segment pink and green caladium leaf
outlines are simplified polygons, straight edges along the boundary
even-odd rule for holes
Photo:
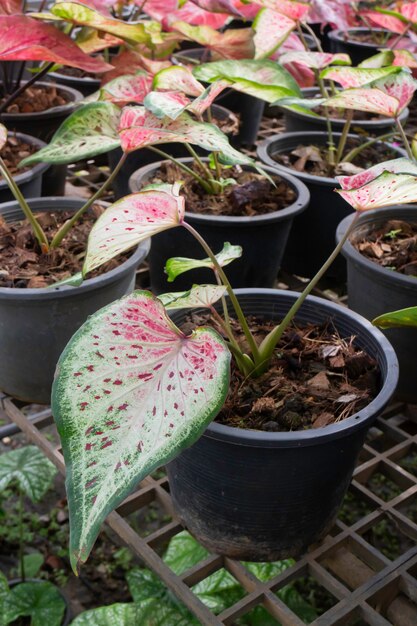
[[[227,136],[214,125],[208,123],[195,121],[186,113],[181,114],[175,121],[168,118],[159,119],[143,107],[132,107],[123,108],[120,121],[119,132],[123,151],[129,153],[146,146],[177,142],[197,145],[209,152],[216,151],[225,163],[254,165],[254,161],[245,155],[234,149],[230,144]]]
[[[2,149],[7,141],[7,137],[8,133],[7,129],[4,125],[0,124],[0,152]]]
[[[385,171],[370,182],[363,185],[355,189],[347,190],[336,190],[343,198],[347,202],[356,210],[361,212],[374,209],[417,201],[417,175],[411,175],[407,173],[399,173],[395,174]]]
[[[258,60],[247,59],[238,61],[229,60],[207,63],[193,68],[193,74],[200,80],[211,83],[221,79],[228,82],[233,89],[254,96],[271,103],[281,98],[294,96],[301,97],[301,91],[291,74],[275,62],[267,60]]]
[[[120,139],[118,133],[118,124],[120,113],[118,107],[110,103],[102,102],[94,102],[81,107],[63,122],[48,145],[22,161],[19,165],[20,167],[39,162],[59,163],[63,164],[76,162],[78,160],[102,154],[120,146]]]
[[[402,18],[401,14],[396,13],[393,15],[385,15],[375,11],[367,11],[362,14],[363,18],[369,21],[371,24],[398,34],[403,34],[407,29],[407,24]]]
[[[122,107],[133,102],[140,104],[151,90],[152,80],[152,76],[143,70],[139,70],[137,73],[120,76],[108,82],[99,90],[90,96],[85,98],[84,102],[99,101],[107,101],[116,104],[120,107]]]
[[[379,89],[367,88],[357,88],[355,89],[347,89],[328,99],[321,103],[324,105],[333,108],[351,109],[359,111],[369,112],[388,117],[397,117],[401,112],[400,102],[395,98],[388,95]]]
[[[233,15],[238,17],[242,17],[242,13],[240,12],[238,7],[241,3],[237,1],[233,0],[188,0],[191,2],[199,7],[199,8],[212,13],[219,13]]]
[[[368,85],[381,90],[389,96],[397,99],[399,103],[398,112],[402,112],[411,101],[413,97],[414,93],[417,88],[417,81],[412,77],[411,72],[405,68],[399,72],[373,81],[370,85]]]
[[[381,328],[406,327],[417,327],[417,307],[409,307],[399,310],[390,312],[379,316],[372,321],[373,324]]]
[[[182,292],[172,292],[159,295],[158,298],[167,310],[195,308],[209,308],[224,296],[226,292],[226,288],[223,286],[206,284],[204,285],[194,285],[190,290]]]
[[[344,88],[354,88],[368,85],[374,81],[400,72],[401,68],[392,66],[388,67],[370,68],[359,67],[355,68],[342,66],[343,67],[331,67],[324,69],[319,76],[324,79],[332,80],[340,84]]]
[[[89,272],[121,253],[129,249],[155,234],[179,226],[183,222],[185,210],[184,203],[184,198],[178,195],[179,185],[175,185],[156,189],[150,189],[126,196],[109,207],[101,214],[91,230],[88,241],[83,271],[84,276]]]
[[[298,2],[295,0],[256,0],[256,4],[271,9],[284,15],[296,21],[302,21],[307,15],[311,7],[310,3]]]
[[[349,55],[341,53],[336,54],[315,52],[299,51],[289,51],[280,56],[279,60],[281,64],[291,63],[295,62],[313,69],[321,70],[330,65],[351,65],[351,60]]]
[[[181,92],[187,95],[196,97],[202,94],[204,90],[204,86],[195,79],[190,69],[183,66],[171,66],[158,72],[154,77],[153,85],[153,89],[160,91],[174,91]]]
[[[226,14],[222,14],[205,11],[192,2],[180,2],[177,0],[147,0],[143,7],[143,11],[154,19],[160,22],[165,30],[169,30],[172,23],[180,20],[192,25],[205,25],[217,29],[223,27],[230,20],[230,16]]]
[[[253,36],[253,32],[251,28],[229,29],[221,33],[208,26],[193,26],[181,21],[172,23],[172,28],[189,39],[196,42],[210,50],[213,58],[230,59],[243,59],[252,58],[254,53]]]
[[[253,41],[255,48],[255,59],[260,59],[267,58],[275,52],[284,42],[290,34],[296,28],[297,23],[283,14],[268,8],[263,8],[257,15],[252,25],[254,32]]]
[[[417,68],[417,59],[415,55],[408,50],[404,49],[395,49],[393,52],[394,56],[394,60],[393,60],[392,64],[398,66],[412,68]]]
[[[109,71],[113,67],[98,58],[90,57],[84,53],[70,37],[50,24],[42,23],[24,15],[0,15],[0,61],[44,61],[82,69],[87,72],[97,73]]]
[[[215,270],[212,260],[208,258],[198,260],[184,257],[172,257],[166,262],[165,269],[168,282],[173,282],[175,278],[187,271],[198,268],[206,267]],[[237,245],[233,245],[225,241],[223,249],[219,253],[215,255],[219,264],[223,267],[229,264],[234,260],[241,257],[242,253],[242,247]]]
[[[377,54],[370,57],[361,62],[358,66],[360,68],[375,69],[387,66],[393,65],[395,57],[393,50],[385,49]]]
[[[70,550],[74,571],[86,560],[106,516],[125,499],[138,482],[155,469],[171,460],[184,448],[194,443],[221,408],[227,395],[229,383],[230,354],[223,340],[213,329],[199,327],[188,337],[172,323],[160,301],[149,292],[137,291],[109,305],[91,316],[70,341],[60,359],[52,393],[52,408],[60,436],[67,470],[67,489],[71,529]]]
[[[152,113],[159,118],[166,116],[174,120],[186,111],[193,113],[200,118],[215,99],[229,84],[225,81],[219,81],[209,86],[198,98],[191,101],[188,97],[178,91],[170,92],[161,92],[153,91],[148,94],[144,100],[144,106]]]
[[[382,172],[399,173],[405,173],[417,176],[417,164],[412,162],[410,159],[403,157],[380,163],[357,174],[350,176],[341,176],[335,177],[343,190],[350,190],[358,188],[370,182],[379,176]]]

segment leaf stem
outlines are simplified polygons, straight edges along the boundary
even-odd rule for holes
[[[165,159],[170,161],[174,163],[181,169],[186,172],[197,180],[207,192],[207,193],[211,193],[210,189],[206,183],[206,181],[193,170],[183,163],[169,154],[153,146],[147,146],[148,149],[154,152]]]
[[[190,144],[186,142],[184,145],[199,166],[202,171],[206,177],[207,181],[205,181],[209,184],[211,183],[209,182],[212,177],[211,173],[200,157]],[[214,193],[214,188],[212,188],[212,193]]]
[[[385,139],[392,137],[396,134],[396,131],[391,131],[391,132],[374,138],[352,149],[344,158],[344,162],[351,162],[363,150],[368,147],[379,141],[383,141]]]
[[[319,52],[322,53],[324,52],[319,39],[314,32],[314,31],[307,22],[303,22],[302,26],[304,27],[313,39],[316,45]]]
[[[399,117],[396,117],[395,120],[396,125],[399,131],[409,158],[412,160],[410,161],[415,161],[415,159],[409,142]]]
[[[346,144],[347,139],[353,117],[354,111],[349,109],[347,112],[346,119],[339,142],[336,157],[336,166],[341,162]]]

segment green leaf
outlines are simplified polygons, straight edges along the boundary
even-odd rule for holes
[[[372,322],[375,325],[382,328],[403,327],[417,327],[417,307],[409,307],[407,308],[386,313],[375,318]]]
[[[196,97],[202,94],[205,88],[194,77],[191,71],[188,67],[180,66],[172,66],[161,70],[154,76],[153,85],[153,89],[161,91],[178,91],[190,96]]]
[[[209,308],[225,294],[226,290],[225,286],[213,285],[193,285],[193,287],[188,291],[160,294],[158,298],[167,310],[186,308]]]
[[[20,617],[27,616],[31,616],[31,626],[61,626],[66,606],[63,598],[58,589],[52,583],[45,581],[40,582],[24,582],[12,588],[5,601],[4,606],[4,612],[6,623],[12,622]]]
[[[90,317],[70,341],[60,359],[52,393],[52,409],[59,431],[67,469],[67,486],[71,531],[71,559],[74,569],[87,558],[104,519],[146,475],[167,462],[197,439],[222,406],[228,391],[230,354],[222,338],[211,328],[197,328],[187,337],[173,324],[159,300],[146,291],[137,291],[100,310]]]
[[[9,590],[8,582],[4,574],[0,570],[0,626],[8,626],[8,621],[6,621],[5,612],[4,614],[5,608],[5,603],[10,591]]]
[[[358,64],[358,68],[379,68],[392,65],[395,58],[394,51],[387,49],[383,50],[377,54],[370,57]]]
[[[38,552],[23,555],[25,578],[34,578],[38,575],[39,571],[42,566],[44,562],[44,556]],[[20,578],[24,576],[20,568],[20,564],[19,563],[18,571],[18,575]]]
[[[133,626],[141,624],[138,620],[138,609],[133,603],[125,604],[118,603],[113,605],[105,606],[83,612],[71,622],[71,626]]]
[[[167,260],[165,271],[168,277],[168,282],[173,282],[177,276],[192,269],[204,267],[214,269],[213,263],[210,258],[201,259],[201,260],[182,257],[174,257]],[[225,242],[222,251],[215,255],[219,264],[223,267],[229,264],[234,260],[242,256],[242,247]]]
[[[118,134],[118,125],[120,114],[118,107],[110,103],[102,102],[94,102],[86,105],[76,111],[64,121],[53,137],[50,143],[44,148],[20,162],[19,167],[23,167],[34,163],[43,162],[62,164],[71,163],[107,152],[120,146],[120,140]]]
[[[54,288],[58,286],[68,285],[69,286],[79,286],[83,283],[84,279],[82,273],[83,272],[77,272],[77,273],[65,279],[63,279],[54,283],[49,286],[50,289]]]
[[[0,456],[0,491],[5,489],[12,483],[17,483],[21,491],[34,502],[39,501],[44,495],[50,487],[53,479],[56,474],[56,470],[54,466],[42,453],[36,446],[30,445],[7,452],[3,452]]]

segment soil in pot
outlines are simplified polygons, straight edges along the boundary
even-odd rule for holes
[[[69,100],[64,91],[60,90],[56,85],[39,85],[34,84],[28,88],[6,108],[5,113],[15,114],[22,113],[33,113],[42,112],[54,107],[63,106],[68,104]],[[6,96],[0,99],[0,105],[6,100]]]
[[[0,155],[4,162],[8,170],[13,176],[29,170],[30,167],[19,168],[18,166],[21,160],[38,151],[39,147],[35,144],[32,144],[17,136],[9,135],[6,143],[0,151]],[[2,177],[0,173],[0,181]]]

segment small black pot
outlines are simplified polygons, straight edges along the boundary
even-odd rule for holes
[[[160,161],[160,156],[148,148],[142,148],[129,154],[122,168],[113,181],[112,186],[114,193],[116,199],[120,199],[130,193],[129,188],[129,179],[136,171],[145,166],[156,163]],[[170,143],[160,146],[156,146],[167,152],[176,159],[181,158],[188,157],[189,153],[183,143]],[[230,116],[230,110],[215,103],[212,107],[212,112],[214,117],[220,120],[227,120]],[[121,148],[117,148],[108,152],[108,161],[111,170],[114,170],[122,156],[122,152]],[[207,151],[197,146],[193,146],[198,155],[207,155]]]
[[[83,96],[80,92],[69,87],[60,86],[59,90],[64,93],[68,101],[66,105],[55,107],[41,112],[31,113],[2,113],[1,120],[9,131],[15,131],[34,136],[48,143],[61,124],[68,116],[74,112]],[[52,165],[48,170],[43,179],[42,190],[42,195],[49,196],[63,195],[65,190],[65,181],[67,169],[67,165]],[[38,82],[34,85],[49,87],[51,86],[51,82]]]
[[[136,268],[145,258],[150,245],[146,242],[141,244],[132,256],[121,265],[107,273],[87,280],[80,287],[62,286],[35,289],[14,288],[0,288],[0,389],[16,398],[27,401],[48,404],[50,400],[50,392],[56,364],[60,355],[66,344],[74,333],[92,313],[133,290],[134,286]],[[79,209],[84,203],[80,199],[60,198],[41,198],[28,200],[29,206],[36,212],[48,210],[58,211]],[[0,213],[8,221],[20,219],[24,216],[16,202],[11,202],[0,205]]]
[[[291,174],[303,182],[309,189],[311,198],[308,210],[295,219],[282,262],[282,267],[291,273],[302,276],[312,277],[317,272],[334,249],[336,228],[340,221],[352,212],[352,208],[333,190],[339,186],[335,178],[319,177],[296,171],[288,167],[278,164],[272,157],[277,154],[290,152],[299,145],[327,145],[327,134],[320,132],[298,132],[275,135],[263,141],[258,148],[258,156],[263,163],[275,168],[277,172]],[[328,270],[326,275],[339,280],[346,279],[346,262],[339,256]],[[405,156],[405,152],[399,148],[392,147],[393,151],[398,152],[399,156]],[[333,138],[340,139],[340,133],[335,133]]]
[[[101,82],[100,78],[89,76],[76,76],[55,71],[57,72],[49,72],[48,77],[60,86],[62,85],[76,90],[86,97],[92,94],[100,89]]]
[[[320,323],[330,317],[342,337],[355,336],[355,343],[377,359],[381,372],[381,391],[369,405],[349,418],[326,427],[296,432],[267,432],[234,428],[215,423],[210,424],[201,438],[168,465],[170,489],[175,508],[185,526],[209,550],[235,559],[253,561],[270,561],[299,556],[312,544],[321,539],[331,527],[349,484],[357,457],[368,429],[389,401],[394,391],[398,376],[398,365],[394,351],[382,333],[358,315],[329,301],[309,296],[295,318],[300,322]],[[286,290],[237,290],[244,313],[267,319],[281,320],[299,294]],[[175,323],[180,325],[187,312],[177,311],[172,316]]]
[[[417,223],[417,206],[403,205],[369,211],[361,215],[349,241],[344,244],[342,252],[347,261],[348,283],[348,299],[349,307],[370,320],[384,313],[417,305],[417,278],[387,269],[365,258],[351,243],[366,235],[372,228],[380,226],[391,219]],[[395,349],[400,365],[400,374],[397,395],[402,401],[417,403],[417,358],[417,329],[412,327],[387,329],[383,331]],[[349,216],[342,221],[337,229],[337,239],[340,240],[351,223],[353,216]]]
[[[62,591],[57,586],[57,588],[65,603],[66,607],[64,615],[61,626],[69,626],[71,622],[73,617],[70,606],[66,597]],[[37,583],[41,583],[45,582],[44,580],[35,578],[27,578],[23,581],[20,577],[9,581],[8,582],[10,588],[15,587],[24,582]]]
[[[294,217],[306,209],[309,201],[309,193],[305,186],[292,176],[279,174],[295,190],[297,197],[294,203],[282,210],[266,214],[248,217],[203,215],[186,212],[186,221],[195,228],[216,254],[220,251],[226,241],[243,247],[243,256],[224,268],[233,287],[272,287],[276,279],[282,256]],[[214,278],[212,270],[206,269],[192,270],[181,275],[172,283],[167,282],[164,271],[166,261],[172,256],[182,256],[194,258],[202,258],[206,256],[200,245],[188,231],[182,227],[153,235],[149,261],[152,290],[157,293],[190,289],[193,284],[212,283]],[[161,166],[157,163],[140,169],[130,178],[130,189],[135,192],[144,187]],[[271,175],[277,173],[268,167],[264,169]],[[192,163],[192,158],[180,159],[185,163]]]
[[[13,178],[24,197],[34,197],[39,196],[41,192],[42,180],[43,176],[50,166],[45,163],[39,163],[30,167],[30,169],[14,175]],[[9,133],[9,136],[17,138],[31,145],[34,145],[39,150],[46,145],[44,142],[32,136],[20,133]],[[5,180],[1,178],[0,183],[0,203],[2,203],[14,200],[14,197]]]
[[[367,33],[371,32],[368,27],[357,27],[346,31],[340,30],[333,30],[328,33],[328,38],[330,42],[330,51],[333,53],[345,53],[349,55],[352,61],[352,65],[356,66],[357,65],[371,56],[378,53],[379,49],[384,47],[384,45],[380,43],[368,43],[356,41],[350,38],[354,33]],[[371,33],[379,33],[393,36],[389,31],[382,29],[374,28]]]

